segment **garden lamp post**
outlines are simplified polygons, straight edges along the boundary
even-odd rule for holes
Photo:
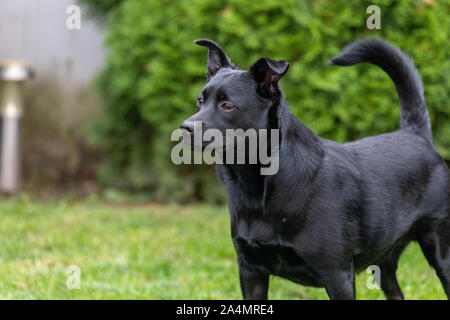
[[[32,77],[32,72],[24,63],[15,61],[0,62],[0,192],[7,194],[15,193],[18,189],[20,182],[20,124],[23,111],[23,105],[22,88],[23,82]]]

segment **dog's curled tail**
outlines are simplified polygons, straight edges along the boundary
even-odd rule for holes
[[[393,81],[396,87],[400,101],[401,107],[401,115],[400,128],[412,126],[416,127],[419,133],[428,138],[432,139],[431,127],[423,93],[422,81],[412,60],[398,48],[391,45],[380,39],[368,39],[355,42],[344,49],[342,53],[330,60],[331,65],[349,66],[364,62],[368,62],[377,65],[387,73]]]

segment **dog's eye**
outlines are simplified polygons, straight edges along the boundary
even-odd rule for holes
[[[200,108],[201,106],[202,104],[203,106],[203,99],[204,98],[200,97],[196,99],[197,103],[197,107]]]
[[[219,105],[220,108],[226,111],[230,111],[234,109],[234,105],[230,104],[232,103],[226,102],[221,102]]]

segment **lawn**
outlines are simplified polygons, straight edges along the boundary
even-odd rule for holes
[[[14,199],[0,199],[0,298],[5,299],[241,299],[235,255],[230,238],[228,213],[226,208],[200,205],[186,207],[171,205],[124,206],[105,204],[98,200],[45,202],[35,202],[26,197]],[[400,284],[407,299],[446,299],[445,294],[433,270],[429,268],[418,246],[412,243],[402,256],[398,272]],[[269,295],[271,299],[328,299],[324,290],[303,287],[278,278],[272,278]],[[385,299],[380,290],[369,290],[366,286],[368,273],[362,273],[357,278],[357,298],[362,299]],[[67,268],[73,264],[81,268],[80,289],[67,289],[66,282],[68,278]]]

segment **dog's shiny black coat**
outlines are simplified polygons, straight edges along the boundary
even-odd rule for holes
[[[381,269],[381,287],[388,299],[402,299],[403,295],[397,282],[395,273],[399,256],[410,241],[418,241],[430,265],[434,267],[448,297],[450,293],[450,245],[449,172],[447,166],[435,149],[420,78],[411,60],[398,49],[378,39],[358,41],[329,62],[335,65],[352,65],[362,62],[368,62],[379,66],[392,78],[398,92],[402,109],[400,127],[397,131],[342,144],[320,138],[299,121],[289,110],[277,81],[288,71],[287,62],[261,58],[247,71],[239,70],[216,43],[209,40],[200,40],[195,43],[209,48],[207,82],[198,99],[198,112],[183,123],[182,128],[192,131],[193,121],[203,120],[204,129],[215,128],[223,131],[228,128],[278,128],[280,132],[280,162],[278,174],[270,176],[260,176],[260,165],[218,165],[219,177],[226,188],[231,218],[231,232],[238,259],[242,292],[245,299],[267,299],[269,275],[276,275],[305,285],[324,287],[331,299],[355,299],[354,274],[376,263]],[[223,100],[233,106],[230,110],[221,108]]]

